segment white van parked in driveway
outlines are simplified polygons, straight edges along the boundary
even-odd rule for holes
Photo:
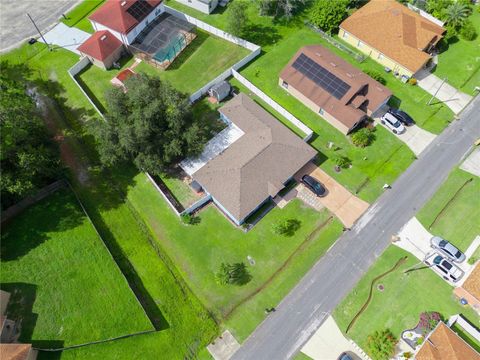
[[[405,128],[399,120],[391,113],[387,112],[381,118],[381,123],[391,130],[394,134],[399,134],[404,133],[406,129]]]

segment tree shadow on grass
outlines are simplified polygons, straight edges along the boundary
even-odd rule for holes
[[[276,43],[282,39],[282,37],[274,27],[260,24],[248,24],[245,29],[245,36],[244,34],[245,39],[255,44],[262,46],[272,45]]]

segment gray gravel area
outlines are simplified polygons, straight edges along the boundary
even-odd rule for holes
[[[0,52],[5,52],[17,46],[24,40],[30,37],[38,37],[37,33],[33,25],[26,15],[27,11],[31,15],[34,20],[41,31],[45,31],[52,25],[56,23],[61,16],[82,0],[0,0]]]

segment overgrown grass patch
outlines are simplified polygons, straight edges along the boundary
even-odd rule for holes
[[[17,321],[21,329],[21,341],[41,347],[59,347],[73,345],[153,329],[153,327],[120,271],[72,193],[67,189],[62,189],[33,206],[14,219],[2,232],[1,272],[0,276],[2,289],[12,293],[7,313],[8,318]]]
[[[421,209],[417,215],[419,220],[429,231],[450,241],[461,250],[465,251],[474,239],[474,238],[480,234],[480,178],[472,174],[457,168],[451,172],[449,176],[436,193],[425,206]]]

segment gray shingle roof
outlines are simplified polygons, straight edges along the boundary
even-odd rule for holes
[[[287,180],[316,155],[316,151],[251,99],[244,94],[239,94],[218,110],[234,123],[245,133],[224,151],[192,175],[228,212],[238,220],[242,220],[247,216],[259,205],[270,196],[275,196],[283,187],[283,183]]]

